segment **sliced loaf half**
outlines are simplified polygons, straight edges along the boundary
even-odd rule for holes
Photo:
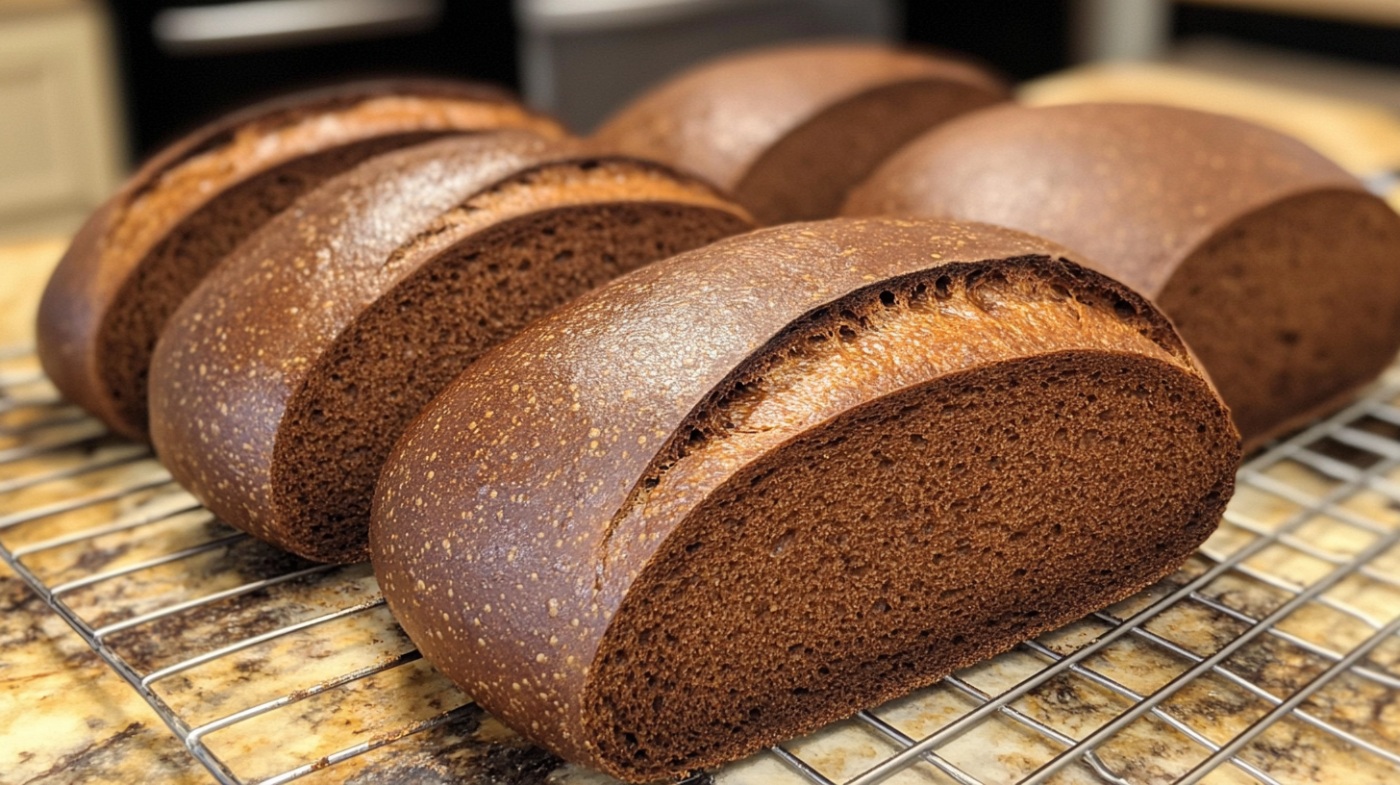
[[[955,116],[1008,99],[1007,89],[994,75],[968,63],[880,44],[829,43],[779,47],[726,57],[701,65],[661,84],[619,111],[596,132],[593,140],[602,147],[659,160],[696,173],[729,191],[763,224],[830,217],[837,212],[848,189],[867,176],[879,162],[911,138]]]
[[[746,214],[706,186],[650,162],[585,154],[577,147],[511,131],[442,140],[379,156],[330,181],[262,227],[195,290],[172,319],[153,356],[150,395],[153,443],[174,477],[225,521],[308,558],[327,562],[365,559],[370,496],[381,464],[403,427],[434,394],[482,352],[533,319],[597,284],[656,259],[744,230],[750,225]]]
[[[1241,120],[1179,108],[1124,104],[1086,104],[1039,108],[1005,106],[953,122],[918,139],[894,156],[853,194],[844,211],[851,215],[919,215],[985,221],[1040,234],[1082,253],[1092,265],[1149,296],[1167,313],[1219,388],[1250,448],[1335,406],[1382,371],[1400,350],[1400,216],[1343,169],[1295,139]]]
[[[370,529],[373,564],[391,609],[423,653],[487,710],[560,755],[631,781],[650,781],[731,760],[887,700],[1135,592],[1173,571],[1213,530],[1233,488],[1240,441],[1224,407],[1160,312],[1132,291],[1069,260],[1059,246],[1018,233],[970,223],[837,220],[761,230],[651,265],[580,298],[486,354],[427,407],[398,443],[381,476]]]

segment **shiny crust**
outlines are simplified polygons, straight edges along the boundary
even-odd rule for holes
[[[81,227],[53,275],[40,303],[37,327],[38,354],[47,374],[66,397],[83,407],[124,436],[143,440],[149,437],[120,416],[102,380],[97,356],[104,319],[128,278],[144,259],[109,247],[108,236],[125,216],[127,206],[151,189],[161,176],[196,156],[215,149],[229,141],[239,129],[255,124],[285,125],[331,109],[350,106],[368,99],[400,95],[449,99],[486,104],[515,105],[509,93],[484,85],[427,79],[367,81],[329,87],[279,97],[220,117],[167,146],[146,162]],[[566,132],[544,115],[530,115],[541,133],[562,138]],[[179,207],[187,216],[217,197],[217,192]],[[229,187],[267,170],[251,171]]]
[[[443,215],[496,185],[545,166],[617,161],[669,172],[657,164],[589,155],[574,143],[552,142],[519,131],[451,138],[380,156],[325,184],[262,229],[200,285],[171,320],[155,352],[151,379],[152,438],[157,452],[174,477],[215,512],[234,525],[297,552],[304,546],[287,529],[275,501],[274,470],[282,418],[327,349],[368,306],[440,251],[464,239],[463,231],[441,221]],[[676,176],[676,182],[690,185],[692,203],[743,214],[700,182]],[[548,210],[548,192],[539,194],[537,210]],[[474,216],[474,226],[490,226],[490,216]]]
[[[985,71],[970,64],[881,45],[841,43],[770,48],[723,58],[687,71],[644,94],[608,120],[593,136],[593,141],[603,147],[658,160],[697,173],[725,189],[735,189],[755,161],[776,142],[831,107],[882,87],[915,82],[953,82],[1004,99],[1008,88]]]
[[[1062,248],[1036,238],[989,226],[932,221],[838,220],[778,227],[737,237],[643,268],[569,304],[492,351],[439,396],[402,437],[380,477],[371,527],[371,555],[390,607],[428,657],[490,711],[565,757],[625,776],[638,775],[594,747],[601,731],[588,711],[591,666],[628,589],[685,514],[647,521],[642,532],[624,520],[633,503],[680,453],[694,429],[707,428],[713,408],[742,382],[762,372],[763,363],[794,335],[858,299],[913,276],[961,275],[1003,269],[1057,283],[1087,304],[1123,318],[1106,342],[1153,347],[1143,355],[1170,364],[1214,398],[1166,319],[1134,292],[1073,262]],[[1057,336],[1028,333],[1054,353]],[[1238,453],[1222,459],[1226,487]],[[1216,400],[1214,418],[1224,424],[1226,412]]]

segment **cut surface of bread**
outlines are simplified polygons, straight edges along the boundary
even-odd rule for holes
[[[1377,376],[1400,350],[1400,216],[1340,168],[1297,141],[1241,120],[1163,106],[1089,104],[1039,108],[999,107],[949,123],[909,144],[853,192],[843,212],[852,215],[922,215],[986,221],[1040,234],[1084,254],[1089,263],[1155,299],[1175,323],[1230,406],[1248,447],[1256,446],[1343,401],[1353,390]]]
[[[189,298],[158,347],[153,367],[152,406],[156,449],[176,477],[228,522],[308,558],[324,561],[363,561],[370,497],[380,465],[403,427],[432,396],[485,349],[581,292],[638,266],[748,228],[743,210],[719,198],[710,188],[653,164],[626,159],[588,156],[573,147],[505,133],[438,142],[376,159],[325,185],[285,218],[269,225]]]
[[[1240,217],[1192,250],[1155,297],[1195,352],[1232,409],[1237,425],[1252,447],[1345,403],[1356,389],[1378,376],[1394,361],[1400,346],[1400,219],[1383,200],[1351,189],[1322,189],[1282,199]]]
[[[40,355],[50,376],[65,394],[124,435],[144,439],[147,434],[146,384],[151,352],[167,319],[199,281],[246,237],[313,187],[377,154],[449,134],[503,128],[525,129],[553,139],[565,135],[558,124],[489,89],[447,82],[363,82],[281,99],[234,114],[181,140],[149,162],[92,217],[74,241],[45,293],[39,317]]]
[[[722,58],[686,72],[658,86],[618,112],[592,138],[601,147],[658,160],[696,173],[729,190],[764,225],[835,215],[848,189],[867,175],[883,159],[914,136],[950,118],[1007,99],[1006,89],[995,77],[970,64],[882,45],[829,43],[779,47]]]
[[[396,445],[380,479],[371,523],[371,554],[390,607],[426,656],[497,717],[561,755],[634,782],[670,776],[732,760],[903,693],[1124,597],[1173,571],[1213,529],[1232,490],[1240,443],[1225,409],[1162,315],[1132,291],[1071,262],[1051,243],[993,227],[939,222],[872,220],[794,224],[726,240],[637,271],[573,302],[489,352],[427,407]]]

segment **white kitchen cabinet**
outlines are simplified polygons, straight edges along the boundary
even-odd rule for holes
[[[114,187],[122,171],[122,134],[114,88],[115,66],[102,12],[96,3],[73,0],[28,1],[0,0],[0,240],[71,231]]]

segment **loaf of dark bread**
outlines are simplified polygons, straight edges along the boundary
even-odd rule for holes
[[[312,560],[363,561],[371,492],[381,464],[402,428],[435,393],[481,352],[553,307],[625,271],[750,227],[742,209],[720,198],[710,187],[649,162],[584,154],[577,146],[514,131],[444,139],[381,155],[328,182],[264,225],[205,279],[172,317],[153,355],[150,391],[153,443],[175,479],[227,522]]]
[[[503,93],[484,86],[443,81],[419,80],[355,83],[281,98],[229,115],[179,140],[146,163],[82,227],[52,278],[42,300],[38,320],[38,354],[47,373],[64,395],[128,438],[147,439],[147,376],[151,351],[168,317],[213,266],[253,231],[313,187],[373,155],[450,133],[503,128],[525,129],[554,139],[566,135],[557,122],[528,110]]]
[[[1319,414],[1380,373],[1400,350],[1400,216],[1345,171],[1296,140],[1243,121],[1189,110],[1147,105],[1102,104],[1032,108],[1008,106],[960,119],[926,135],[895,155],[852,195],[844,211],[849,215],[912,214],[985,221],[1041,234],[1083,254],[1092,265],[1149,296],[1167,313],[1219,388],[1250,448]]]
[[[970,64],[876,44],[812,44],[761,50],[713,61],[671,79],[625,107],[599,129],[593,139],[603,147],[658,160],[698,173],[731,192],[763,224],[827,217],[836,214],[848,189],[864,178],[884,158],[908,140],[954,116],[1007,99],[1007,88],[994,76]]]
[[[1069,261],[1058,246],[1019,233],[970,223],[833,220],[761,230],[651,265],[580,298],[488,353],[425,408],[397,445],[380,478],[371,524],[371,557],[389,606],[425,655],[491,713],[564,757],[632,781],[716,765],[889,699],[1128,595],[1169,573],[1213,530],[1232,489],[1240,442],[1226,410],[1161,313],[1129,289]]]

